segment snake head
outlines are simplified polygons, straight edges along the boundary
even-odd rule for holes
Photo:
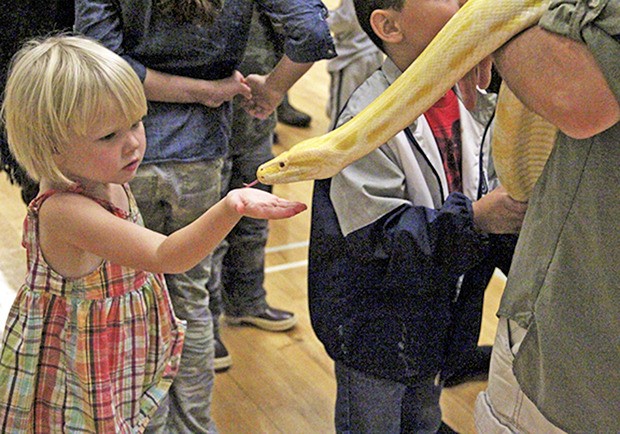
[[[272,185],[278,183],[277,181],[286,178],[286,174],[288,173],[288,163],[287,152],[285,152],[260,166],[257,171],[257,179],[263,184]]]
[[[332,133],[308,139],[297,144],[287,151],[260,166],[257,171],[256,176],[261,183],[270,185],[329,178],[339,172],[346,164],[345,160],[347,156],[347,152],[338,152],[337,148],[330,146],[333,135]]]
[[[297,152],[286,151],[273,159],[261,165],[258,169],[256,174],[259,181],[263,184],[271,185],[295,182],[314,179],[317,179],[319,169],[320,165],[313,164],[306,158],[301,155]]]

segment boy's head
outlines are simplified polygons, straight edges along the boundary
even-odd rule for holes
[[[354,5],[357,17],[360,25],[370,38],[381,50],[385,51],[383,41],[374,31],[371,24],[371,17],[374,11],[379,10],[386,10],[390,9],[396,11],[401,11],[406,0],[354,0]]]
[[[121,57],[94,41],[83,37],[62,35],[28,42],[13,58],[6,85],[2,109],[9,145],[16,159],[36,182],[44,178],[63,186],[72,183],[57,167],[54,156],[63,153],[67,144],[85,137],[90,130],[104,119],[122,114],[130,125],[146,115],[147,107],[143,86],[133,69]]]
[[[440,30],[458,10],[463,0],[354,0],[354,4],[360,25],[378,47],[394,60],[399,67],[406,67],[417,58]]]

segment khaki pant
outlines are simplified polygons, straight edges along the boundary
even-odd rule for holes
[[[500,318],[491,359],[488,384],[486,392],[481,392],[477,398],[474,412],[476,428],[480,434],[506,434],[510,433],[557,434],[564,432],[549,422],[539,411],[535,405],[521,390],[512,368],[514,357],[527,331],[514,322],[505,318]]]

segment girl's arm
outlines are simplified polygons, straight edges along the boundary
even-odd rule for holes
[[[218,80],[204,80],[168,74],[147,68],[144,83],[145,93],[148,100],[161,102],[184,103],[198,103],[210,107],[217,107],[227,101],[232,100],[235,96],[240,94],[247,99],[251,98],[252,94],[251,90],[243,76],[239,71],[235,71],[230,77]]]
[[[117,217],[92,200],[80,195],[60,193],[49,198],[41,207],[40,222],[41,246],[47,260],[54,269],[68,276],[78,276],[92,270],[92,264],[82,270],[84,262],[93,263],[93,256],[139,270],[167,273],[179,273],[190,269],[211,253],[243,216],[264,219],[278,219],[291,217],[306,209],[304,204],[285,200],[257,189],[245,188],[231,191],[227,196],[189,225],[167,236],[163,235]]]

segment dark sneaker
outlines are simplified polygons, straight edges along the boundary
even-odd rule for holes
[[[232,358],[224,345],[219,338],[214,338],[214,348],[215,352],[214,363],[214,368],[215,372],[222,372],[228,370],[232,365]]]
[[[311,116],[307,114],[302,112],[290,105],[288,98],[285,97],[281,103],[277,108],[277,120],[280,122],[290,126],[305,128],[309,127],[311,122]]]
[[[239,316],[240,317],[225,315],[225,321],[231,325],[250,325],[268,331],[285,331],[291,329],[297,322],[297,318],[294,313],[270,307],[268,307],[260,314],[255,315]]]

